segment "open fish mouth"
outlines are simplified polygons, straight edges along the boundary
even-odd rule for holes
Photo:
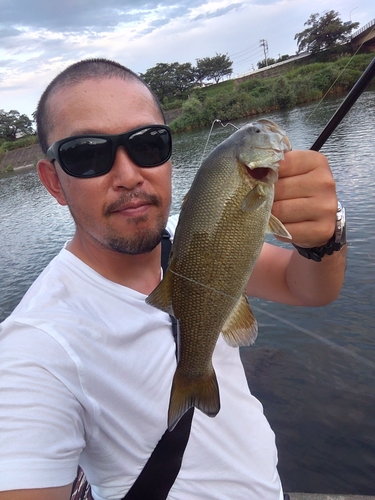
[[[255,166],[251,165],[249,166],[245,164],[246,171],[249,176],[253,179],[262,182],[275,182],[278,177],[278,164],[270,164],[267,166]]]
[[[277,142],[273,147],[256,147],[259,157],[249,162],[245,160],[244,162],[248,175],[252,178],[258,181],[265,182],[269,181],[276,182],[278,174],[279,161],[284,159],[284,153],[292,149],[290,143],[287,137],[279,135]]]
[[[263,181],[269,179],[270,175],[275,172],[272,168],[261,167],[257,167],[253,169],[252,169],[245,165],[248,175],[253,178],[257,180]]]

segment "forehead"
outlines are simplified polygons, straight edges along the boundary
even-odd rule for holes
[[[101,78],[99,79],[90,79],[58,89],[50,96],[48,107],[52,125],[49,135],[52,142],[68,136],[84,133],[117,133],[146,124],[157,123],[163,123],[163,119],[153,97],[148,88],[139,81],[134,79],[124,80],[117,78]]]

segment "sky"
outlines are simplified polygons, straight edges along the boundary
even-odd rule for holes
[[[56,75],[72,63],[85,58],[103,57],[115,60],[138,73],[144,73],[159,63],[190,63],[195,66],[197,59],[223,54],[227,54],[233,63],[233,78],[257,69],[257,62],[264,59],[264,39],[268,48],[268,56],[276,59],[283,54],[293,55],[298,51],[294,35],[306,29],[304,24],[312,14],[333,10],[338,13],[342,21],[360,22],[360,28],[375,18],[375,0],[146,0],[0,0],[0,109],[6,111],[15,110],[32,118],[40,96],[47,85]]]

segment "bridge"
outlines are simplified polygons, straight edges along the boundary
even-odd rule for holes
[[[357,31],[351,36],[351,45],[355,50],[362,45],[369,46],[375,48],[375,19],[374,19],[368,23]]]

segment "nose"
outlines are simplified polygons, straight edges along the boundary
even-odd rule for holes
[[[144,182],[142,168],[135,164],[128,155],[124,147],[121,146],[117,148],[115,159],[113,166],[110,172],[113,180],[113,184],[115,188],[124,188],[128,190],[134,189],[138,186]]]

